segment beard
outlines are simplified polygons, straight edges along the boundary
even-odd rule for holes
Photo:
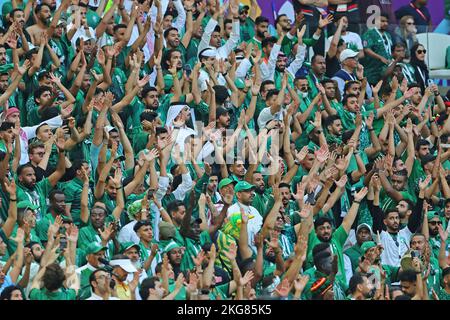
[[[264,39],[265,37],[265,33],[258,30],[256,31],[256,35],[260,38]]]

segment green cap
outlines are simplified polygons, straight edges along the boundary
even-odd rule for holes
[[[31,210],[35,210],[39,208],[39,206],[37,205],[32,204],[31,202],[27,200],[23,200],[23,201],[18,202],[17,207],[18,209],[22,209],[27,208]]]
[[[103,250],[107,251],[107,247],[104,247],[99,244],[95,242],[93,242],[89,244],[86,250],[86,255],[93,254],[95,254]]]
[[[427,213],[427,217],[428,221],[429,221],[434,218],[436,218],[440,219],[440,217],[437,213],[436,211],[430,211]]]
[[[221,180],[218,186],[218,188],[219,190],[224,187],[232,183],[233,183],[235,182],[231,179],[229,178],[225,178]]]
[[[6,63],[8,64],[0,65],[0,74],[2,74],[6,73],[10,70],[14,68],[14,65],[11,63]]]
[[[122,243],[121,246],[122,250],[120,251],[123,253],[133,247],[135,247],[140,255],[140,246],[137,244],[133,242],[124,242],[126,243]]]
[[[97,13],[91,10],[88,10],[86,14],[86,20],[89,26],[90,27],[94,29],[97,27],[100,22],[101,19]]]
[[[171,74],[167,74],[163,76],[165,86],[164,89],[166,90],[170,89],[173,85],[173,76]]]
[[[365,242],[361,245],[361,249],[364,254],[371,248],[375,247],[377,246],[375,242],[373,241],[367,241]]]
[[[245,87],[245,83],[242,79],[238,78],[236,78],[234,84],[235,82],[236,87],[239,89],[244,89]]]
[[[129,216],[130,220],[134,220],[134,218],[138,212],[139,213],[142,209],[142,198],[141,200],[137,200],[130,204],[127,208],[128,218]]]
[[[234,190],[236,192],[245,191],[250,190],[255,188],[255,186],[251,184],[246,181],[240,181],[235,185]]]
[[[181,248],[181,246],[176,243],[176,242],[172,240],[173,241],[170,241],[166,246],[165,245],[164,252],[168,253],[169,252],[173,249]]]
[[[243,11],[244,10],[249,10],[250,7],[247,5],[243,4],[239,4],[239,12]]]

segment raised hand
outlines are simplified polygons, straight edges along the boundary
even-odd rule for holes
[[[286,277],[281,283],[275,290],[275,293],[280,297],[287,297],[290,291],[290,286],[289,281]]]
[[[324,163],[328,158],[330,154],[329,149],[328,151],[328,146],[324,145],[321,148],[314,153],[316,157],[316,158],[320,163]]]
[[[14,179],[12,179],[9,183],[8,179],[5,179],[3,183],[4,187],[4,190],[11,196],[15,198],[16,198],[16,184]]]
[[[239,284],[242,288],[243,287],[248,283],[254,278],[254,272],[252,271],[247,271],[244,275],[244,276],[240,278]]]
[[[110,239],[113,232],[114,227],[112,223],[102,230],[99,227],[98,232],[100,236],[100,237],[104,243],[107,243]]]
[[[343,188],[344,188],[348,180],[348,176],[344,174],[344,175],[340,176],[342,177],[337,181],[335,181],[336,186],[342,189]]]
[[[137,81],[137,85],[141,88],[142,88],[147,84],[148,84],[150,79],[150,75],[147,75],[145,76],[141,79]]]
[[[104,53],[103,49],[100,48],[97,53],[97,61],[98,61],[100,65],[105,65],[106,61],[105,53]]]
[[[303,292],[304,289],[309,280],[310,277],[307,275],[298,275],[296,279],[294,281],[294,286],[295,290],[299,292]]]
[[[73,224],[72,223],[68,229],[67,228],[66,236],[67,240],[68,240],[73,243],[77,243],[79,232],[79,230],[77,226]]]
[[[319,28],[323,29],[324,28],[329,24],[332,23],[333,19],[334,19],[333,15],[329,14],[324,18],[323,19],[322,15],[319,15]]]
[[[306,219],[307,218],[311,215],[313,207],[312,206],[310,203],[306,203],[303,207],[299,214],[302,219]]]
[[[355,201],[359,202],[366,196],[368,192],[368,189],[369,188],[365,187],[360,190],[360,191],[355,194],[354,199]]]
[[[419,183],[419,189],[423,191],[427,188],[430,182],[432,177],[430,176],[432,175],[428,175],[425,179],[421,179]]]

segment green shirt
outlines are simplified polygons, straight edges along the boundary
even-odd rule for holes
[[[332,254],[338,256],[338,273],[335,279],[341,279],[342,283],[346,283],[344,262],[343,251],[343,246],[348,236],[348,234],[341,224],[333,233],[329,242],[331,246]],[[318,244],[323,243],[317,236],[315,230],[312,230],[309,235],[308,243],[308,247],[307,264],[313,267],[313,259],[312,252],[314,247]]]
[[[364,48],[370,49],[379,55],[389,60],[392,58],[389,52],[391,47],[393,43],[390,34],[387,32],[382,33],[375,28],[369,30],[362,35],[363,44]],[[367,79],[370,84],[375,84],[380,80],[384,70],[388,67],[379,60],[371,57],[367,56],[363,59],[362,63],[365,67],[364,72]]]
[[[75,300],[76,298],[76,292],[74,289],[70,289],[62,288],[55,292],[49,292],[47,289],[44,288],[40,289],[32,289],[29,295],[31,301],[32,300]]]
[[[62,189],[65,195],[66,204],[70,204],[70,212],[74,223],[78,226],[82,225],[82,221],[80,220],[81,204],[81,195],[83,188],[83,181],[76,177],[71,180],[64,185]],[[92,194],[90,188],[88,192]]]
[[[38,206],[39,208],[35,210],[36,214],[36,219],[40,220],[47,211],[47,198],[50,192],[53,188],[50,183],[48,178],[44,178],[44,179],[38,182],[32,190],[26,187],[19,182],[17,182],[17,199],[26,200],[30,201],[33,204]]]

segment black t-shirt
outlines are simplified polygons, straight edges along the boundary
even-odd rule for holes
[[[337,56],[332,57],[334,58],[329,58],[328,53],[326,56],[326,67],[327,65],[326,72],[326,77],[331,78],[338,72],[341,68],[339,61],[337,58]]]

